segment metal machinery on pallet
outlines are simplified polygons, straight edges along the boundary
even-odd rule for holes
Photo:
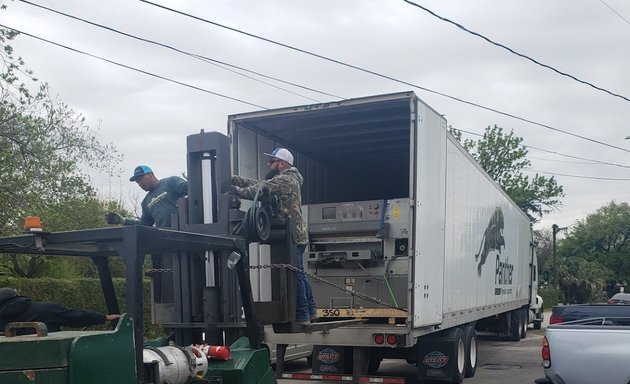
[[[13,253],[90,257],[96,263],[108,312],[121,313],[115,293],[108,261],[110,257],[121,257],[125,265],[126,288],[125,301],[126,313],[114,331],[44,333],[12,337],[8,334],[0,337],[0,356],[29,356],[21,360],[3,358],[0,364],[0,382],[88,383],[159,383],[182,384],[192,382],[219,383],[275,383],[276,379],[270,366],[269,351],[261,346],[262,332],[258,318],[288,332],[295,319],[295,290],[287,288],[296,282],[292,271],[281,269],[271,271],[273,287],[269,300],[254,304],[248,272],[248,243],[252,240],[269,244],[270,256],[274,263],[292,264],[295,245],[286,234],[292,223],[275,217],[272,201],[261,190],[260,203],[245,213],[238,209],[239,201],[228,193],[230,185],[230,151],[227,137],[218,133],[202,133],[187,137],[189,196],[180,201],[178,214],[174,215],[172,228],[125,226],[56,233],[39,231],[19,236],[0,238],[0,253]],[[171,331],[174,345],[143,345],[143,280],[146,275],[151,278],[153,321]],[[207,360],[203,348],[208,345],[231,345],[234,358],[227,361]],[[151,256],[151,269],[144,269],[146,254]]]
[[[375,308],[383,309],[382,303],[388,303],[396,307],[406,300],[407,288],[409,221],[409,199],[385,199],[338,203],[314,204],[308,206],[308,225],[311,251],[307,253],[305,269],[336,285],[318,285],[317,299],[320,317],[362,317],[359,312],[365,314],[369,313],[369,317],[379,317],[382,313],[386,318],[407,317],[407,312],[394,309],[376,312],[368,310]],[[355,289],[376,300],[366,300],[359,296],[346,294],[347,289]]]

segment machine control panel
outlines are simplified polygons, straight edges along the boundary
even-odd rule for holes
[[[342,203],[336,203],[309,205],[308,219],[310,224],[320,224],[331,223],[382,220],[384,200],[367,201]]]
[[[386,237],[393,238],[409,238],[410,208],[410,199],[393,199],[391,200],[374,200],[307,205],[307,217],[309,236],[326,235],[339,235],[350,232],[355,233],[363,233],[372,236],[378,231],[388,229]]]

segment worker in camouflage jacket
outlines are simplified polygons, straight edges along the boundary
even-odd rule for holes
[[[290,151],[284,148],[277,148],[270,154],[264,154],[271,157],[268,163],[269,171],[264,181],[236,176],[232,176],[232,183],[235,187],[235,193],[244,199],[253,200],[257,192],[263,187],[267,187],[272,195],[277,197],[281,214],[292,218],[295,224],[295,229],[293,234],[294,240],[297,245],[297,267],[303,271],[303,256],[308,240],[306,225],[301,212],[301,187],[303,183],[303,178],[297,168],[293,166],[294,159]],[[297,277],[297,306],[296,321],[303,325],[316,320],[317,314],[310,284],[303,274],[299,273]]]

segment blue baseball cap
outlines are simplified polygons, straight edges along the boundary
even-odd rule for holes
[[[130,183],[135,181],[142,176],[146,174],[153,173],[152,169],[149,167],[145,165],[138,165],[134,170],[133,176],[129,179]]]

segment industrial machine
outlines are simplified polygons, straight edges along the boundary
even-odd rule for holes
[[[405,302],[407,293],[407,264],[409,199],[384,199],[352,202],[313,204],[308,206],[308,223],[311,251],[307,253],[305,269],[335,285],[317,285],[318,297],[329,301],[321,304],[319,316],[324,317],[332,314],[327,308],[341,310],[346,308],[347,317],[352,317],[348,310],[358,308],[382,308],[382,303],[390,303],[392,307],[397,307],[399,302]],[[369,301],[355,295],[348,295],[334,286],[353,288],[377,300]]]

